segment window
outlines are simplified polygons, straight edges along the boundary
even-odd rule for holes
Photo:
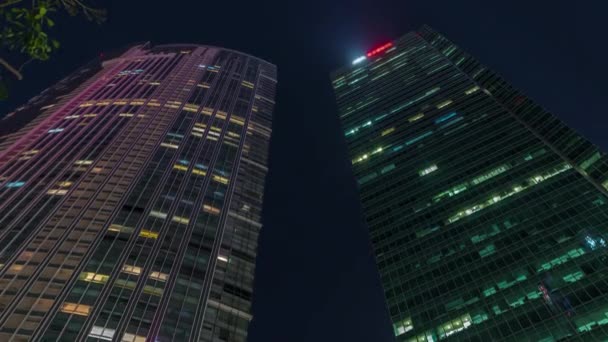
[[[60,311],[65,312],[63,313],[74,314],[84,316],[88,316],[90,313],[92,307],[88,305],[73,303],[64,303],[61,308]]]
[[[411,317],[407,318],[394,324],[394,328],[395,336],[398,336],[403,334],[414,329]]]
[[[429,174],[437,170],[438,169],[437,165],[432,165],[424,169],[419,171],[418,173],[421,177]]]

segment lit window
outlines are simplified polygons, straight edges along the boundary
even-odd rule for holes
[[[121,225],[116,224],[112,224],[108,229],[108,231],[116,232],[121,233],[131,233],[135,230],[131,227],[129,227]]]
[[[174,216],[172,219],[173,222],[176,222],[182,224],[189,224],[189,219],[187,218],[182,217],[178,216]]]
[[[55,129],[51,129],[47,132],[50,133],[56,133],[61,132],[65,129],[63,128],[53,128]]]
[[[167,280],[169,275],[168,274],[156,271],[152,271],[154,272],[151,272],[149,278],[154,280],[163,281],[163,282]]]
[[[63,313],[74,314],[83,316],[87,316],[90,314],[92,307],[88,305],[73,303],[64,303],[61,308],[60,311],[65,312]]]
[[[122,338],[121,342],[144,342],[146,341],[146,337],[144,336],[140,336],[128,333],[125,333]]]
[[[176,164],[173,166],[173,170],[174,169],[182,171],[187,171],[188,169],[188,167],[183,165]]]
[[[96,338],[101,340],[105,340],[110,341],[112,340],[115,333],[115,329],[106,328],[97,326],[93,326],[90,333],[89,332],[89,337]]]
[[[57,186],[62,187],[68,187],[72,185],[74,183],[70,181],[62,181],[57,183]]]
[[[179,147],[180,146],[173,144],[164,142],[160,144],[160,146],[174,149],[178,149]]]
[[[79,118],[79,115],[71,115],[64,118],[65,119],[74,119]]]
[[[162,212],[152,210],[149,215],[156,218],[166,219],[167,218],[167,214]]]
[[[475,86],[465,91],[465,94],[468,95],[469,95],[476,92],[480,89],[478,86]]]
[[[395,131],[395,128],[393,127],[390,128],[385,130],[381,133],[381,136],[385,136]]]
[[[106,283],[109,279],[109,275],[102,274],[98,274],[91,272],[84,272],[80,274],[79,279],[85,281],[89,282],[102,284]]]
[[[142,229],[139,235],[140,236],[144,238],[146,238],[157,239],[159,235],[158,232],[153,232],[149,230],[143,229]]]
[[[449,100],[442,102],[438,104],[437,105],[436,107],[437,109],[441,109],[449,105],[454,102],[452,100]]]
[[[203,211],[209,213],[214,214],[216,215],[220,213],[220,209],[212,206],[210,205],[204,204],[203,207]]]
[[[204,176],[206,175],[206,171],[202,170],[199,170],[195,168],[195,169],[192,170],[192,174],[197,175]]]
[[[435,120],[435,124],[439,124],[448,120],[456,116],[458,114],[455,112],[453,112],[438,118],[438,119]]]
[[[140,275],[142,271],[142,268],[137,266],[131,265],[125,265],[127,264],[123,265],[122,271],[128,274],[136,275]]]
[[[51,189],[47,191],[47,194],[52,195],[64,195],[69,191],[66,189]]]
[[[26,183],[23,181],[16,181],[14,182],[10,182],[5,185],[5,187],[11,188],[15,188],[23,186]]]
[[[228,262],[228,258],[227,257],[222,255],[218,255],[217,259],[224,262]]]
[[[419,176],[424,176],[429,174],[437,170],[439,168],[435,165],[432,165],[424,169],[419,171]]]
[[[213,175],[213,177],[212,179],[217,182],[224,184],[228,184],[228,179],[224,177],[217,175]]]
[[[414,122],[424,117],[425,115],[422,113],[418,113],[420,114],[417,114],[409,118],[408,119],[409,122]]]
[[[91,160],[78,160],[73,164],[78,165],[90,165],[94,162]]]
[[[135,115],[132,113],[121,113],[120,112],[119,117],[132,117]]]
[[[403,334],[414,329],[411,317],[407,318],[394,324],[394,330],[395,336],[398,336]]]
[[[84,114],[83,117],[95,117],[98,115],[96,114],[93,113],[89,114]]]

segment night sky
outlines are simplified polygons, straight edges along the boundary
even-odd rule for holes
[[[279,81],[263,219],[264,226],[260,241],[254,299],[254,319],[250,329],[250,342],[317,341],[392,341],[392,331],[361,212],[329,81],[329,71],[347,63],[370,48],[416,29],[423,24],[429,24],[484,63],[500,73],[514,85],[605,150],[608,146],[608,114],[605,109],[608,49],[605,24],[608,3],[604,1],[519,0],[497,1],[444,0],[398,1],[315,0],[301,1],[160,1],[120,0],[108,4],[109,20],[100,27],[75,18],[62,21],[56,35],[63,44],[62,51],[49,62],[29,65],[25,72],[25,81],[12,88],[11,100],[0,105],[0,117],[99,54],[134,42],[210,44],[235,49],[261,57],[278,66]]]

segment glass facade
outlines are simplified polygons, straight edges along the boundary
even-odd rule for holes
[[[0,133],[0,340],[89,341],[245,341],[250,320],[253,279],[269,141],[276,84],[276,68],[272,64],[239,52],[206,45],[136,45],[104,60],[92,62],[2,120],[2,127],[13,127]]]
[[[423,28],[380,46],[332,74],[332,80],[367,223],[397,341],[608,341],[608,163],[605,154],[462,50],[429,27]]]

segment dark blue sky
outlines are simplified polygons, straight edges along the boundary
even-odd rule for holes
[[[155,43],[199,43],[229,47],[265,58],[279,66],[279,86],[264,216],[264,227],[260,243],[254,300],[254,320],[250,330],[250,342],[392,341],[392,334],[359,206],[329,81],[329,72],[374,46],[413,30],[425,23],[431,25],[487,65],[503,74],[513,84],[605,150],[608,145],[608,121],[605,107],[608,73],[605,63],[607,54],[605,19],[608,3],[601,1],[592,2],[511,0],[507,1],[429,0],[373,1],[339,0],[279,1],[157,1],[109,1],[109,21],[100,27],[75,19],[66,20],[57,35],[63,44],[62,51],[51,61],[30,66],[25,72],[26,80],[14,88],[11,100],[0,105],[0,115],[20,104],[98,54],[133,42],[149,40]]]

